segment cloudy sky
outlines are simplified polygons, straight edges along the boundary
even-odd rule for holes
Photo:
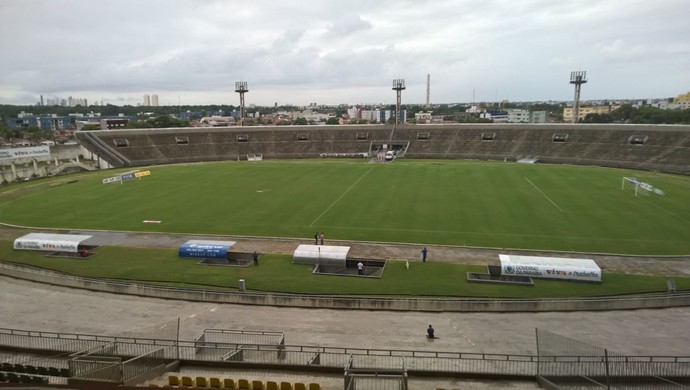
[[[141,103],[143,93],[158,94],[161,104],[239,104],[233,82],[248,81],[247,104],[267,105],[284,104],[395,103],[392,80],[399,77],[407,80],[402,103],[423,103],[426,99],[426,74],[431,74],[431,103],[444,103],[500,100],[523,101],[572,99],[573,87],[568,83],[571,70],[586,70],[589,82],[583,86],[582,99],[671,97],[690,91],[690,3],[686,0],[357,0],[342,1],[320,0],[280,1],[256,0],[0,0],[0,104],[32,104],[43,98],[72,96],[122,105]]]

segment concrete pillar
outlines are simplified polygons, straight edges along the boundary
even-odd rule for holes
[[[17,173],[15,163],[13,162],[11,162],[12,178],[13,181],[17,176]]]
[[[38,175],[38,171],[37,160],[35,159],[33,159],[33,168],[34,174]]]
[[[55,156],[54,158],[55,166],[57,167],[59,164],[58,158]]]

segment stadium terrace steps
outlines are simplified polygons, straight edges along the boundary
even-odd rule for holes
[[[206,161],[243,160],[249,155],[262,155],[266,158],[316,158],[322,153],[368,153],[371,143],[410,142],[405,157],[416,158],[454,158],[463,159],[514,160],[520,156],[539,156],[540,160],[555,163],[570,163],[641,169],[651,169],[686,174],[690,173],[687,161],[690,154],[690,126],[588,125],[486,125],[439,125],[397,126],[391,141],[391,127],[383,125],[361,126],[289,126],[226,128],[191,128],[136,130],[100,132],[79,132],[77,138],[82,145],[114,166],[135,166]],[[553,142],[554,134],[567,135],[566,142]],[[634,144],[630,141],[636,137],[644,137],[644,145]],[[128,142],[122,147],[123,138]]]

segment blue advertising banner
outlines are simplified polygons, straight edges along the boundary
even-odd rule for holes
[[[178,253],[179,257],[200,258],[217,258],[224,259],[226,258],[230,248],[234,243],[225,244],[201,243],[192,241],[188,241],[179,247]]]

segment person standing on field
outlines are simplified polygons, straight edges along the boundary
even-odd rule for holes
[[[425,262],[426,262],[427,255],[427,251],[428,252],[426,247],[422,247],[424,248],[421,250],[422,257],[422,261]]]

